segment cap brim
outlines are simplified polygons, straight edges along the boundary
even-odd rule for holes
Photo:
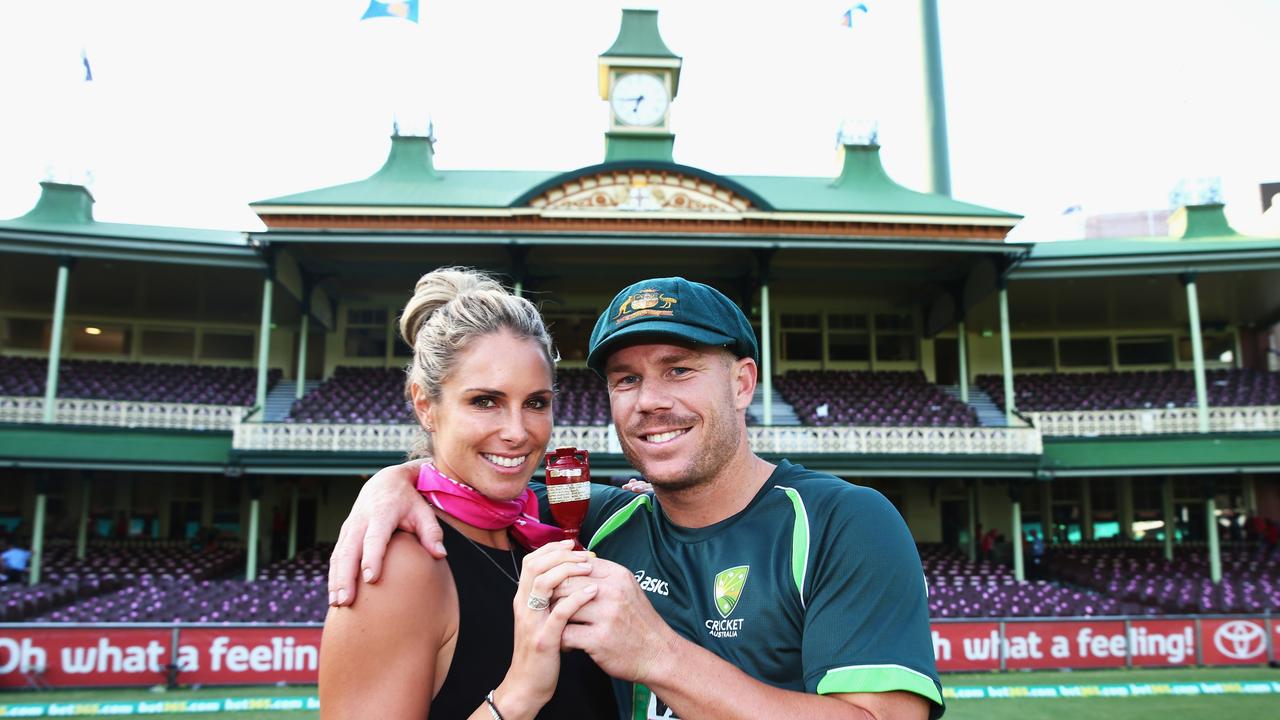
[[[588,366],[603,376],[605,363],[609,355],[622,347],[639,343],[649,338],[681,340],[710,346],[723,347],[731,345],[737,342],[734,338],[716,331],[694,326],[676,324],[669,321],[649,320],[632,324],[611,334],[608,339],[591,351],[587,359]]]

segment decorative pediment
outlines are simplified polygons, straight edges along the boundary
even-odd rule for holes
[[[637,169],[606,171],[574,178],[541,193],[530,201],[530,207],[548,211],[670,212],[720,214],[745,212],[754,208],[753,203],[740,194],[701,177],[670,170]]]

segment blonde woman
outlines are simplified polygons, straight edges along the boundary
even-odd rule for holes
[[[430,499],[442,521],[447,559],[434,560],[410,534],[396,534],[384,560],[390,568],[385,580],[361,592],[351,608],[332,608],[325,623],[320,666],[321,713],[323,718],[408,717],[499,719],[606,717],[616,712],[608,678],[581,652],[560,655],[561,637],[568,618],[597,595],[592,583],[549,605],[554,590],[565,578],[590,574],[590,553],[574,550],[555,528],[541,524],[528,480],[543,458],[552,427],[554,356],[550,338],[536,308],[480,273],[449,268],[423,275],[400,320],[401,335],[415,351],[405,388],[423,431],[410,455],[422,458],[417,488]]]

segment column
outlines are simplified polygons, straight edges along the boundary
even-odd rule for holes
[[[1091,479],[1086,477],[1081,479],[1081,497],[1082,511],[1081,524],[1082,540],[1087,542],[1094,540],[1093,513],[1093,509],[1091,493]]]
[[[937,0],[921,0],[920,4],[924,54],[923,63],[926,87],[925,100],[926,104],[925,113],[928,130],[928,141],[930,164],[929,192],[946,196],[950,195],[951,187],[944,87],[942,69],[942,54],[940,46],[939,14]]]
[[[43,422],[52,424],[55,420],[58,377],[64,326],[67,290],[70,270],[74,262],[72,258],[62,257],[59,261],[55,293],[55,304],[53,313],[47,372],[46,387],[43,410]]]
[[[1012,502],[1011,517],[1011,531],[1010,540],[1013,546],[1013,558],[1015,579],[1019,582],[1025,582],[1025,576],[1021,514],[1021,502],[1015,498]]]
[[[255,492],[250,502],[249,508],[248,533],[246,544],[246,566],[245,581],[252,581],[256,579],[259,545],[260,492]]]
[[[1014,388],[1011,349],[1010,327],[1006,281],[1001,279],[999,293],[999,308],[1001,331],[1001,352],[1006,422],[1011,425],[1013,424],[1015,407],[1014,396]]]
[[[1172,477],[1166,476],[1162,482],[1162,511],[1164,526],[1164,556],[1167,561],[1173,561],[1174,544],[1177,527],[1174,506],[1174,491]]]
[[[771,319],[769,301],[769,290],[767,281],[761,283],[760,293],[761,303],[760,309],[761,315],[761,356],[760,371],[762,384],[763,412],[762,423],[766,426],[773,425],[772,406],[772,394]]]
[[[215,492],[214,483],[220,481],[213,478],[205,477],[202,483],[201,510],[201,517],[200,521],[202,529],[213,528],[214,512]]]
[[[977,541],[976,535],[977,529],[977,501],[978,497],[977,482],[972,479],[966,479],[968,502],[968,530],[969,538],[966,551],[969,562],[977,562]]]
[[[1216,516],[1216,502],[1213,482],[1210,478],[1206,483],[1206,499],[1205,504],[1211,581],[1215,584],[1221,584],[1222,576],[1222,570],[1218,523]]]
[[[1053,500],[1052,485],[1050,481],[1044,481],[1037,484],[1040,490],[1040,506],[1042,533],[1045,543],[1056,542],[1055,525],[1053,515]]]
[[[77,560],[83,560],[86,555],[87,540],[90,510],[92,484],[87,471],[83,471],[86,473],[82,480],[80,511],[77,533],[76,556]]]
[[[962,402],[968,403],[969,399],[969,380],[967,364],[967,339],[966,324],[964,320],[957,321],[957,347],[959,367],[959,380],[960,398]]]
[[[1189,321],[1197,402],[1197,410],[1198,432],[1209,433],[1208,402],[1200,318],[1195,278],[1195,273],[1184,273],[1180,277],[1186,288]]]
[[[297,550],[298,516],[299,498],[299,486],[298,481],[294,480],[291,484],[290,507],[289,525],[288,534],[287,559],[291,561],[295,558]]]
[[[29,566],[29,585],[34,586],[40,582],[42,559],[47,497],[43,486],[36,496],[34,514],[31,555]]]
[[[301,319],[299,334],[299,346],[296,377],[295,399],[301,399],[305,393],[305,387],[309,326],[309,311],[304,307]]]
[[[1133,540],[1133,533],[1134,514],[1132,477],[1123,477],[1120,481],[1120,527],[1122,538],[1126,540]]]
[[[273,282],[269,275],[264,281],[261,322],[260,327],[258,369],[256,401],[259,419],[265,419],[265,411],[271,326]]]

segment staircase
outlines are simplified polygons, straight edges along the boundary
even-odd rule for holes
[[[969,399],[967,404],[975,410],[980,425],[984,427],[1008,427],[1007,417],[1001,408],[997,407],[988,394],[971,384],[969,388]],[[960,390],[958,385],[946,385],[941,387],[945,394],[960,402]]]
[[[266,406],[262,422],[282,422],[287,417],[296,398],[296,380],[282,380],[269,390],[266,400]],[[311,392],[320,385],[321,381],[304,381],[304,394]]]
[[[779,426],[798,426],[802,424],[794,410],[782,397],[778,391],[774,389],[771,396],[772,400],[772,424]],[[753,417],[755,425],[762,425],[764,421],[763,400],[763,386],[758,384],[755,389],[755,393],[751,404],[748,409],[748,414]]]

